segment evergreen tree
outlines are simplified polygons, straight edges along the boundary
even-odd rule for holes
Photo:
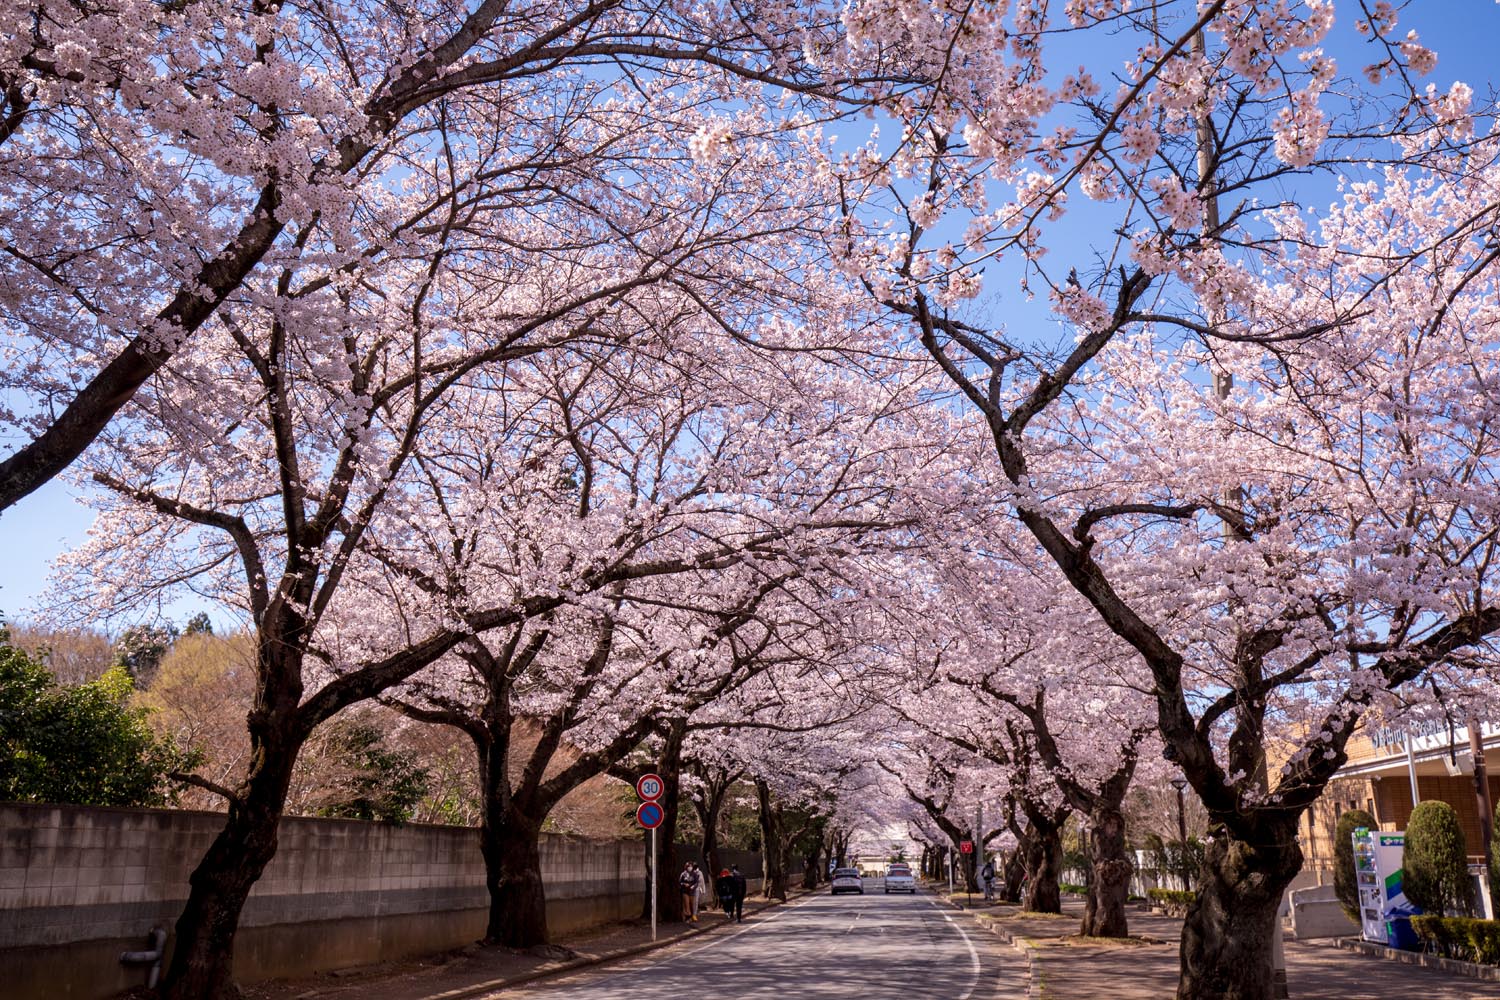
[[[1464,834],[1455,810],[1445,802],[1433,800],[1420,803],[1415,807],[1408,822],[1403,855],[1403,884],[1407,899],[1428,913],[1443,915],[1470,915],[1474,909],[1473,886],[1468,871]]]
[[[114,667],[97,680],[73,686],[60,685],[46,668],[10,643],[8,631],[0,627],[0,799],[94,805],[165,805],[173,796],[169,774],[196,766],[195,754],[182,751],[170,738],[156,736],[148,725],[146,710],[128,707],[134,685],[125,670]]]
[[[1359,809],[1350,809],[1340,816],[1335,827],[1334,840],[1335,863],[1334,868],[1334,883],[1336,895],[1345,913],[1352,920],[1359,922],[1358,884],[1354,861],[1352,837],[1354,830],[1361,827],[1372,829],[1377,829],[1376,819],[1367,812]]]

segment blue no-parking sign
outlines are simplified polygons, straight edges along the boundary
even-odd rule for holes
[[[664,812],[662,806],[657,801],[648,801],[642,803],[638,808],[636,816],[638,822],[643,828],[653,830],[660,826],[664,820]]]

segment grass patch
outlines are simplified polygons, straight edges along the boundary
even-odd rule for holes
[[[1110,949],[1131,949],[1165,943],[1159,939],[1133,936],[1123,938],[1088,936],[1075,934],[1061,937],[1052,940],[1068,946],[1100,947]]]

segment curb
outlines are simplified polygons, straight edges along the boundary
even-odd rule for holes
[[[437,993],[414,996],[411,1000],[461,1000],[485,993],[509,988],[655,951],[715,932],[730,924],[716,923],[690,929],[668,938],[569,960],[556,965],[542,967],[528,972],[469,985]],[[811,894],[811,890],[789,891],[786,901],[767,902],[751,912],[762,913],[776,906],[785,906],[802,897]]]
[[[1443,957],[1426,953],[1401,950],[1353,938],[1335,938],[1333,944],[1340,949],[1386,960],[1435,969],[1481,981],[1500,982],[1500,966],[1482,965]]]
[[[972,919],[1018,953],[1025,962],[1026,1000],[1041,1000],[1043,987],[1037,948],[1027,938],[1014,936],[1001,927],[998,921],[982,913],[954,902],[948,898],[933,892],[934,898],[941,904],[970,915]]]
[[[1020,954],[1025,963],[1026,996],[1028,1000],[1041,1000],[1043,984],[1038,949],[1029,939],[1013,935],[999,926],[999,922],[982,914],[975,913],[974,919],[993,934]]]

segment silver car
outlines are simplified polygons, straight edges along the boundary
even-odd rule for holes
[[[863,881],[859,871],[853,868],[839,868],[834,871],[831,880],[831,894],[838,894],[843,892],[864,893]]]
[[[915,882],[910,866],[898,863],[888,866],[884,879],[884,890],[888,894],[894,891],[915,893]]]

